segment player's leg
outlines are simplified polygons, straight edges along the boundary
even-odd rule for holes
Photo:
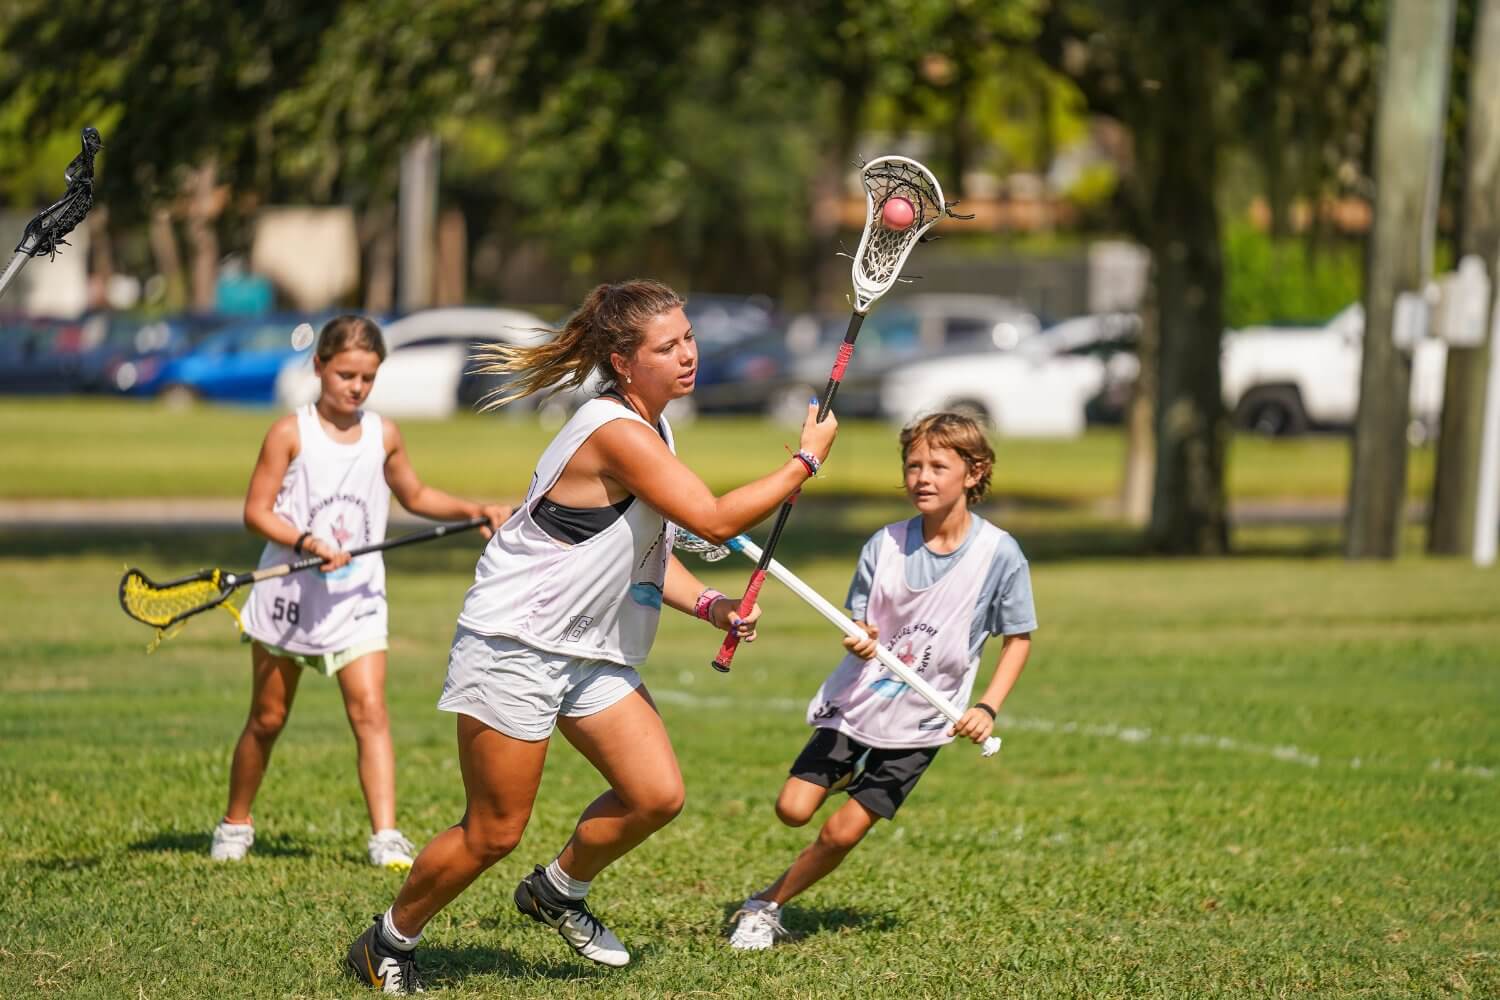
[[[547,750],[548,740],[523,741],[507,735],[466,714],[456,715],[460,763],[466,794],[466,810],[460,823],[438,835],[419,853],[393,905],[352,943],[345,962],[349,972],[365,984],[387,992],[415,992],[421,989],[413,954],[424,926],[483,872],[512,851],[520,839],[531,814]]]
[[[805,825],[822,805],[831,792],[846,785],[868,748],[834,729],[816,728],[790,769],[789,776],[778,797],[775,808],[778,818],[787,826],[798,827]]]
[[[367,846],[371,862],[376,866],[402,870],[410,867],[415,848],[396,828],[395,759],[385,695],[387,660],[385,650],[368,653],[339,668],[336,673],[350,726],[356,741],[358,775],[368,810],[372,834]]]
[[[252,643],[252,692],[250,710],[232,756],[227,804],[223,821],[215,828],[211,855],[218,860],[241,860],[253,843],[252,806],[267,769],[274,744],[285,726],[301,676],[301,668],[284,657],[274,655],[258,643]]]
[[[793,783],[799,771],[813,782],[826,780],[828,756],[844,763],[855,753],[866,762],[848,783],[849,800],[830,816],[816,838],[770,886],[748,899],[736,914],[729,944],[737,949],[758,950],[770,947],[787,934],[781,923],[782,906],[834,871],[880,818],[891,819],[936,754],[937,748],[902,750],[879,750],[852,743],[852,747],[827,737],[819,747],[816,736],[798,760],[788,785],[796,793]]]
[[[516,887],[515,902],[521,913],[553,927],[575,952],[593,961],[616,967],[629,963],[629,953],[614,934],[593,914],[585,900],[595,875],[677,816],[684,801],[683,783],[674,752],[656,708],[633,670],[613,666],[590,671],[586,679],[570,690],[558,728],[611,785],[584,810],[567,845],[547,867],[539,866]]]
[[[678,763],[661,717],[643,685],[600,712],[580,717],[559,717],[559,730],[601,774],[611,786],[583,811],[573,835],[559,856],[560,865],[576,880],[587,881],[676,817],[683,807],[686,792]]]
[[[459,823],[435,837],[419,854],[391,909],[396,929],[409,938],[419,935],[426,923],[484,871],[511,852],[519,841],[531,816],[549,741],[525,741],[508,736],[467,715],[457,715],[460,766],[466,793],[466,811]]]
[[[758,898],[781,907],[836,869],[881,817],[857,800],[851,798],[830,816],[821,829],[817,838],[802,851],[790,867],[767,889],[758,894]]]

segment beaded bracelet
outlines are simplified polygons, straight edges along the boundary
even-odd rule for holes
[[[822,464],[809,452],[805,450],[799,450],[793,454],[804,466],[807,470],[810,478],[818,475]]]
[[[725,599],[725,595],[714,588],[707,588],[699,596],[696,601],[694,611],[695,616],[705,621],[712,622],[712,610],[718,600]]]

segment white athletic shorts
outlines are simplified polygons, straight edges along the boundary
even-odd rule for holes
[[[589,716],[612,706],[633,692],[643,682],[634,668],[604,660],[570,657],[537,649],[511,637],[482,635],[459,626],[454,636],[444,688],[437,707],[442,710],[467,715],[504,734],[520,740],[535,741],[550,738],[559,714],[572,718]]]

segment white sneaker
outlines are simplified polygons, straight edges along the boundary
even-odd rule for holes
[[[411,869],[416,851],[413,844],[396,829],[389,827],[372,835],[366,843],[371,865],[392,870],[403,871]]]
[[[729,942],[731,947],[740,950],[764,950],[773,946],[777,940],[790,936],[781,923],[781,910],[777,903],[752,898],[747,900],[732,919],[735,923]]]
[[[214,861],[243,861],[254,842],[254,828],[252,824],[237,824],[221,821],[213,831],[210,855]]]

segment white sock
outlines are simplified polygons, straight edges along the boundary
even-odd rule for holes
[[[402,951],[412,951],[421,939],[421,932],[408,936],[403,934],[396,928],[392,916],[392,910],[388,909],[383,915],[380,928],[383,937],[388,944]]]
[[[586,896],[591,885],[591,881],[582,881],[573,879],[562,870],[555,858],[544,871],[544,875],[548,883],[549,887],[565,898],[572,900],[581,900]]]

